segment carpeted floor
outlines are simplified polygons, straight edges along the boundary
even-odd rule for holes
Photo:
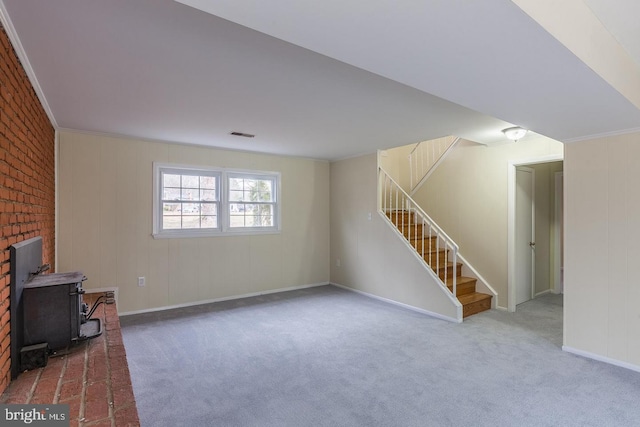
[[[562,296],[546,295],[519,306],[516,314],[493,310],[470,317],[462,324],[452,324],[331,286],[322,287],[121,318],[122,330],[142,426],[422,426],[640,426],[640,374],[635,372],[562,352]]]

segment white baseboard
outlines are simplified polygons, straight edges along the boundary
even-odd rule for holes
[[[606,363],[613,365],[631,370],[636,372],[640,372],[640,366],[625,362],[615,359],[600,355],[577,349],[573,348],[569,346],[563,345],[562,350],[566,352],[587,358]]]
[[[314,287],[329,285],[329,282],[324,282],[320,283],[317,283],[270,290],[244,294],[225,297],[191,302],[167,306],[131,311],[119,313],[119,316],[124,316],[147,313],[187,307],[207,304],[232,300],[270,294],[290,291]]]
[[[549,290],[545,290],[541,292],[535,294],[534,297],[535,298],[536,298],[543,295],[551,293],[551,289],[547,289]]]
[[[332,282],[330,284],[337,287],[353,292],[378,300],[398,306],[423,314],[443,320],[455,323],[462,323],[462,319],[459,320],[452,317],[442,315],[438,313],[433,312],[403,303],[398,302],[387,298],[382,297],[359,290]]]

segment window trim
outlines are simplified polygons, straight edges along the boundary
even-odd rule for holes
[[[152,235],[154,239],[171,238],[184,238],[241,235],[279,234],[281,230],[281,172],[238,169],[232,169],[213,167],[201,165],[189,165],[158,162],[153,162],[152,231]],[[178,174],[184,174],[190,172],[203,172],[203,175],[218,176],[218,184],[217,188],[218,196],[218,227],[206,229],[176,229],[162,230],[162,190],[161,173],[169,171]],[[231,227],[229,211],[229,178],[241,176],[247,178],[268,179],[273,180],[274,218],[272,227]]]

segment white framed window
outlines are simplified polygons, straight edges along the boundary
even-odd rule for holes
[[[231,230],[256,230],[271,229],[275,227],[277,222],[277,176],[270,174],[260,174],[231,172],[226,174],[228,209],[228,225]]]
[[[279,232],[280,226],[279,217],[280,207],[279,200],[280,174],[276,172],[248,171],[154,163],[153,228],[153,236],[157,238],[213,236],[227,234],[251,234]]]

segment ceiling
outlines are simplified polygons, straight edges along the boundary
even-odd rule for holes
[[[227,1],[191,0],[55,0],[0,0],[0,16],[32,73],[55,127],[149,139],[324,159],[338,159],[452,134],[490,145],[505,142],[500,130],[515,123],[545,136],[564,141],[640,128],[640,110],[509,0],[425,0],[399,6],[391,0],[350,1],[250,0]],[[634,24],[614,33],[631,15],[609,13],[602,21],[631,55],[640,44],[633,38]],[[612,0],[586,0],[593,11]],[[256,134],[255,139],[230,136],[232,131]],[[617,0],[637,10],[633,0]]]

